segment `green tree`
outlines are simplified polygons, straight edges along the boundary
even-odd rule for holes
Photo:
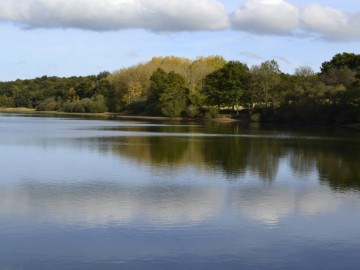
[[[249,70],[246,64],[236,61],[230,61],[222,68],[206,76],[204,82],[203,91],[206,96],[209,105],[217,105],[220,110],[220,106],[231,106],[236,107],[237,113],[240,101],[248,82],[249,74]]]
[[[19,88],[21,89],[16,88],[13,90],[14,96],[14,106],[17,107],[23,107],[32,108],[33,106],[32,107],[31,93],[25,88]]]
[[[176,73],[172,71],[167,73],[163,70],[159,68],[151,77],[150,96],[148,102],[148,109],[147,111],[151,114],[160,114],[166,116],[174,117],[179,116],[185,112],[186,110],[188,94],[188,89],[184,79],[181,75]]]
[[[96,83],[96,87],[94,88],[92,92],[92,96],[102,95],[103,96],[106,98],[109,96],[110,88],[110,84],[107,78],[100,78],[102,79],[97,79]]]
[[[77,100],[81,99],[80,98],[77,93],[75,89],[75,88],[72,87],[68,89],[65,94],[65,98],[66,100],[71,102]]]
[[[360,73],[360,56],[359,54],[349,53],[345,53],[345,52],[340,54],[340,53],[335,55],[330,61],[326,61],[322,64],[321,69],[321,73],[324,73],[323,74],[327,72],[331,69],[336,68],[336,69],[346,67],[354,71],[358,74]]]
[[[252,94],[256,102],[260,102],[262,104],[266,107],[278,105],[280,101],[279,98],[279,93],[275,90],[277,90],[276,86],[280,83],[280,76],[281,72],[278,63],[274,60],[269,60],[262,63],[258,66],[254,66],[251,68],[252,80]]]
[[[14,101],[12,97],[9,97],[5,95],[0,95],[0,107],[9,108],[14,106]]]
[[[81,81],[77,86],[76,84],[75,90],[77,94],[80,98],[89,98],[93,95],[93,91],[95,87],[95,85],[91,78],[87,78],[82,80]]]

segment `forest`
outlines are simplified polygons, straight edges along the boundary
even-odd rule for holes
[[[81,113],[99,113],[107,111],[132,115],[143,115],[197,118],[212,118],[222,114],[251,121],[276,122],[298,122],[332,124],[360,123],[360,55],[352,53],[339,53],[323,63],[318,73],[307,66],[299,66],[293,74],[282,73],[276,60],[269,60],[250,67],[245,63],[238,61],[227,61],[221,56],[200,57],[194,60],[175,56],[163,57],[154,57],[151,61],[112,72],[102,72],[97,75],[65,78],[43,76],[35,79],[0,82],[0,107],[13,108],[22,107],[31,108],[41,111],[57,111]]]

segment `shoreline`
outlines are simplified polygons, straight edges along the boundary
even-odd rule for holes
[[[202,118],[195,118],[173,117],[157,116],[135,115],[128,115],[121,113],[103,112],[105,113],[71,113],[55,111],[36,111],[36,109],[24,108],[0,108],[0,113],[13,113],[26,114],[45,115],[49,115],[80,116],[97,117],[119,119],[147,120],[158,121],[169,121],[206,122],[206,121],[223,124],[236,123],[244,123],[244,119],[240,119],[232,118],[227,116],[221,115],[215,118],[208,119]],[[330,126],[351,129],[356,130],[360,130],[360,123],[351,123],[353,124],[335,125],[328,125]],[[288,123],[289,125],[295,123]],[[307,124],[303,124],[304,126]]]
[[[241,120],[228,117],[224,116],[220,116],[215,118],[210,119],[200,118],[195,118],[173,117],[157,116],[135,115],[129,115],[121,113],[103,112],[105,113],[71,113],[55,111],[36,111],[36,109],[24,108],[0,108],[0,113],[16,113],[25,114],[48,115],[57,115],[80,116],[87,116],[91,117],[91,116],[107,118],[128,119],[144,120],[165,121],[208,121],[220,123],[228,123],[241,122]]]

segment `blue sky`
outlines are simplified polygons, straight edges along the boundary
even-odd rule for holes
[[[97,74],[102,71],[112,71],[149,60],[155,56],[175,55],[194,59],[199,56],[218,55],[224,56],[228,60],[239,60],[246,63],[250,66],[271,59],[277,60],[282,71],[292,74],[297,66],[307,65],[318,71],[322,62],[329,60],[337,53],[344,52],[360,53],[360,1],[356,0],[233,0],[2,0],[0,7],[0,58],[0,81],[31,78],[47,75],[64,76]]]

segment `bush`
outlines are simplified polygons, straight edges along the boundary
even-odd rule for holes
[[[215,107],[206,107],[203,112],[204,118],[209,119],[217,117],[219,114],[219,112],[217,108]]]
[[[37,111],[56,111],[61,109],[61,103],[56,101],[55,98],[49,98],[39,104],[36,108]]]
[[[88,107],[87,108],[87,112],[92,113],[102,113],[107,111],[106,102],[105,98],[101,95],[98,95],[89,102],[87,102]]]
[[[80,100],[75,100],[77,101],[68,101],[63,104],[62,108],[64,112],[73,113],[84,113],[85,111],[85,110],[84,106]]]
[[[250,120],[253,122],[260,122],[261,121],[261,117],[260,113],[254,113],[256,114],[252,114],[250,117]]]
[[[75,113],[100,113],[108,111],[105,104],[105,100],[103,96],[99,95],[92,99],[88,98],[86,98],[79,100],[72,101],[68,101],[63,104],[62,109],[64,112]]]
[[[130,104],[127,108],[131,113],[136,114],[140,114],[145,112],[146,110],[146,102],[142,101],[136,101],[138,102],[134,102]]]
[[[190,117],[196,117],[200,115],[200,110],[198,106],[194,105],[192,105],[192,104],[188,106],[186,110],[186,115]]]

